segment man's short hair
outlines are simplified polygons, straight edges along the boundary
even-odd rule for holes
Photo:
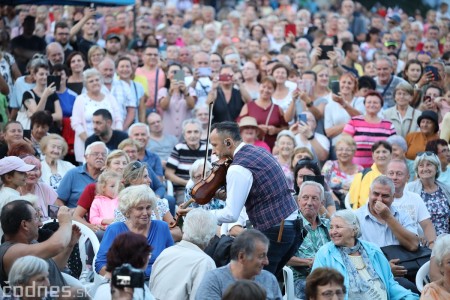
[[[130,126],[128,130],[128,135],[131,136],[132,134],[133,129],[137,127],[145,127],[147,132],[147,135],[151,135],[150,134],[149,126],[145,123],[140,122],[136,123],[135,123]]]
[[[344,42],[342,46],[342,50],[343,50],[345,55],[348,53],[346,52],[351,52],[353,49],[353,45],[357,45],[358,47],[358,43],[353,41],[347,41],[345,42]]]
[[[112,116],[110,112],[106,109],[97,109],[93,114],[93,116],[102,116],[102,118],[106,121],[112,121]]]
[[[377,184],[385,186],[389,186],[389,187],[391,191],[391,195],[393,196],[395,192],[395,186],[393,180],[388,177],[384,175],[380,175],[374,179],[370,186],[370,191],[373,191],[374,186]]]
[[[219,135],[224,136],[230,137],[233,141],[241,141],[242,139],[240,135],[240,130],[239,126],[236,122],[226,121],[225,122],[217,123],[212,126],[212,130],[216,130]]]
[[[1,226],[3,230],[4,234],[11,235],[15,234],[19,231],[22,220],[29,220],[33,218],[31,213],[28,208],[29,206],[34,207],[29,201],[23,200],[15,200],[5,205],[2,210],[0,216]]]
[[[185,132],[186,126],[190,124],[194,124],[197,125],[201,133],[203,129],[202,126],[202,125],[198,119],[192,118],[191,119],[187,119],[183,121],[182,126],[182,133],[184,136]]]
[[[85,157],[86,156],[90,154],[91,154],[92,150],[93,147],[97,146],[101,146],[105,149],[107,156],[109,152],[109,150],[104,142],[98,141],[97,141],[90,144],[86,147],[85,153]]]
[[[69,25],[64,21],[60,21],[56,23],[55,26],[54,30],[55,34],[57,30],[59,28],[65,29],[63,28],[69,28]]]
[[[259,241],[266,245],[269,245],[270,241],[264,234],[259,231],[255,229],[248,229],[236,237],[231,246],[230,252],[230,256],[231,260],[237,261],[239,257],[239,252],[244,252],[247,257],[251,258],[255,251],[256,241]]]
[[[320,197],[320,201],[324,201],[325,199],[324,189],[322,185],[319,183],[312,181],[304,181],[300,187],[299,195],[301,195],[303,190],[306,186],[312,186],[316,187],[319,191]]]

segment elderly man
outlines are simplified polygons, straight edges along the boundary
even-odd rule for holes
[[[80,230],[77,226],[72,226],[70,213],[68,207],[60,207],[58,214],[59,229],[54,232],[50,238],[41,243],[37,243],[39,227],[42,225],[40,212],[29,202],[25,200],[15,200],[5,205],[0,213],[1,225],[4,231],[6,242],[2,243],[0,247],[0,277],[2,280],[1,285],[4,286],[8,278],[8,274],[15,260],[26,255],[31,255],[39,257],[46,260],[49,265],[49,280],[51,286],[57,286],[61,287],[66,285],[65,281],[60,271],[66,267],[68,259],[72,251],[80,236]]]
[[[217,225],[216,218],[200,207],[189,212],[186,217],[183,224],[183,236],[182,241],[175,245],[164,250],[157,258],[153,265],[150,280],[150,288],[155,299],[194,299],[196,295],[198,288],[206,272],[216,268],[215,264],[212,258],[205,253],[203,251],[215,234]]]
[[[115,66],[114,62],[111,58],[107,57],[98,65],[99,70],[103,77],[104,83],[106,90],[102,87],[102,91],[106,94],[110,93],[121,105],[120,106],[121,113],[124,121],[123,124],[123,129],[126,130],[134,122],[136,114],[136,107],[137,105],[132,93],[129,85],[121,80],[114,77],[115,71]]]
[[[61,45],[57,42],[52,42],[47,45],[46,50],[46,55],[51,66],[53,66],[57,64],[63,64],[65,59],[64,52],[64,51]]]
[[[306,181],[301,185],[297,202],[300,210],[300,216],[302,217],[304,226],[308,233],[304,238],[303,242],[295,255],[289,260],[288,264],[293,269],[294,275],[295,294],[297,298],[305,299],[305,288],[306,278],[309,274],[314,261],[315,254],[321,246],[330,241],[329,232],[329,220],[325,218],[319,217],[319,212],[325,200],[323,187],[318,183],[311,181]]]
[[[201,142],[202,125],[197,119],[189,119],[184,121],[182,125],[183,129],[182,131],[185,142],[177,144],[173,149],[166,165],[166,178],[172,182],[174,186],[176,194],[176,199],[178,204],[184,202],[184,190],[189,178],[189,171],[192,164],[198,159],[205,158],[206,151],[208,151],[208,157],[210,156],[211,150],[206,143]]]
[[[177,138],[173,135],[168,134],[164,134],[164,130],[161,116],[155,112],[151,112],[147,118],[147,123],[149,127],[150,132],[149,141],[146,149],[155,154],[161,159],[163,165],[165,165],[169,157],[171,152],[174,147],[178,142]]]
[[[414,222],[407,213],[399,210],[391,204],[394,202],[395,186],[392,180],[386,176],[382,175],[376,178],[372,183],[370,187],[369,201],[355,212],[360,222],[361,228],[362,239],[373,243],[381,247],[393,245],[401,245],[408,251],[415,252],[418,248],[419,244],[419,240],[417,232],[417,227]],[[390,260],[391,269],[398,282],[404,287],[416,291],[415,286],[405,278],[402,277],[407,275],[407,270],[401,265],[396,264],[400,262],[399,258]]]
[[[434,242],[436,239],[436,232],[431,220],[431,217],[427,208],[422,198],[416,193],[405,190],[405,187],[409,180],[409,174],[407,164],[405,160],[395,159],[389,162],[386,175],[393,181],[395,188],[394,200],[392,206],[398,210],[403,212],[407,212],[417,227],[419,223],[424,233],[424,238],[421,244],[433,246]]]
[[[394,106],[395,103],[394,98],[394,92],[397,85],[401,82],[406,82],[405,80],[393,74],[394,70],[393,69],[394,66],[392,61],[389,57],[385,56],[380,56],[376,61],[377,76],[374,78],[376,82],[376,90],[382,94],[384,101],[384,105],[383,110]]]
[[[119,144],[124,140],[128,138],[127,133],[119,130],[112,130],[112,116],[110,112],[106,109],[99,109],[94,112],[92,120],[94,132],[94,134],[87,138],[85,142],[85,148],[94,142],[100,141],[104,142],[110,151],[116,150]]]
[[[149,141],[150,137],[149,127],[144,123],[135,123],[131,125],[128,131],[128,134],[131,139],[136,141],[139,143],[138,156],[139,161],[144,162],[148,165],[147,166],[153,170],[161,181],[163,179],[164,173],[160,158],[154,153],[146,149]]]
[[[57,190],[58,198],[56,202],[58,206],[65,205],[71,208],[75,208],[82,192],[88,184],[95,182],[100,174],[105,165],[105,161],[109,150],[103,142],[94,142],[87,147],[85,151],[85,159],[86,163],[67,172],[61,181]]]
[[[266,291],[266,299],[282,299],[281,291],[275,276],[266,270],[262,270],[264,266],[268,265],[269,261],[267,255],[269,245],[269,241],[266,236],[257,230],[251,229],[245,231],[233,240],[230,252],[231,262],[227,265],[217,269],[207,272],[200,285],[195,298],[197,300],[220,300],[227,287],[237,281],[242,279],[255,281],[258,284]]]

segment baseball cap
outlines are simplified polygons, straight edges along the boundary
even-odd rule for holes
[[[120,43],[121,39],[120,36],[114,33],[112,33],[108,35],[106,39],[106,41],[108,41],[112,39],[117,39]]]
[[[0,160],[0,175],[3,175],[13,171],[26,172],[33,170],[36,167],[33,165],[27,164],[21,159],[15,156],[8,156],[1,159]]]
[[[390,20],[394,21],[395,23],[399,24],[401,23],[401,19],[399,15],[398,14],[394,14],[390,16],[389,19]]]

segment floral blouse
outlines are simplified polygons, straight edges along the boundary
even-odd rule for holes
[[[421,197],[424,201],[429,212],[431,216],[431,219],[436,231],[437,236],[444,233],[450,233],[450,207],[447,199],[440,186],[437,190],[431,194],[426,192],[422,189],[421,193]]]
[[[279,163],[282,169],[284,174],[287,181],[288,187],[292,190],[294,190],[294,174],[291,168],[290,164],[284,164],[280,162],[278,156],[275,156],[275,157]]]
[[[339,190],[343,189],[348,191],[353,180],[355,175],[363,170],[363,166],[357,165],[357,171],[353,174],[349,174],[342,172],[339,168],[338,160],[334,161],[328,160],[324,165],[322,169],[322,173],[325,177],[325,181],[332,190]]]

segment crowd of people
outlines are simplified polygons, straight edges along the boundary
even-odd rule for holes
[[[398,8],[376,5],[368,9],[356,1],[284,1],[254,0],[204,1],[176,0],[160,1],[138,0],[133,7],[87,7],[32,5],[2,6],[0,10],[0,237],[0,282],[12,299],[51,299],[55,297],[110,299],[282,299],[284,291],[279,286],[287,267],[293,273],[295,296],[301,299],[450,299],[450,9],[445,1],[425,12],[410,14]],[[423,288],[415,285],[416,270],[406,268],[397,253],[423,253],[430,262],[430,283]],[[220,167],[226,168],[226,174],[209,202],[199,202],[195,195],[200,184]],[[134,288],[118,284],[117,274],[124,270],[143,277],[142,287]],[[88,228],[100,243],[99,249],[80,243],[81,226]],[[73,277],[90,286],[89,295],[68,280]],[[33,297],[22,293],[33,289]]]

